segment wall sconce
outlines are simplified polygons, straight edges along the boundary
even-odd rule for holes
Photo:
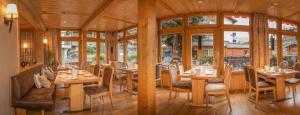
[[[4,17],[4,24],[9,25],[9,32],[11,32],[13,21],[14,19],[18,18],[18,13],[16,4],[7,4],[6,9],[6,13]]]
[[[43,41],[44,44],[47,44],[48,40],[47,42],[47,38],[44,38]]]

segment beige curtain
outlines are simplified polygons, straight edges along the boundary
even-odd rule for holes
[[[268,35],[267,16],[264,14],[254,13],[253,18],[253,25],[252,32],[253,38],[251,42],[252,43],[250,47],[251,55],[251,64],[255,67],[264,67],[265,65],[269,65],[269,60],[268,53],[269,55],[268,48]]]

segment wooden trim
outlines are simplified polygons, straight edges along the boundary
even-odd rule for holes
[[[157,0],[160,4],[161,5],[166,9],[173,13],[175,15],[179,14],[175,11],[175,10],[162,0]]]
[[[110,19],[123,22],[131,24],[135,24],[136,26],[137,23],[125,20],[117,18],[106,16],[104,16],[102,17]]]

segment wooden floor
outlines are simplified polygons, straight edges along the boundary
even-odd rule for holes
[[[157,88],[156,101],[157,99],[157,115],[300,115],[300,93],[299,89],[297,93],[298,98],[296,98],[296,104],[294,104],[293,99],[285,100],[287,101],[278,102],[275,104],[271,104],[271,100],[264,98],[260,101],[258,110],[254,108],[254,103],[249,100],[246,94],[238,93],[231,93],[230,98],[231,98],[232,108],[233,111],[230,114],[228,105],[226,100],[224,96],[211,97],[211,102],[214,106],[207,111],[203,108],[195,107],[190,107],[185,104],[187,96],[186,94],[181,94],[178,98],[173,100],[169,105],[168,102],[168,98],[169,90]],[[104,97],[105,101],[103,105],[101,99],[96,100],[94,108],[95,112],[91,113],[88,111],[84,112],[72,113],[68,113],[71,115],[84,115],[88,114],[97,115],[137,115],[137,95],[130,95],[126,92],[120,92],[119,87],[115,86],[115,89],[113,95],[113,100],[114,106],[113,111],[110,104],[109,97]],[[58,88],[56,95],[56,106],[54,111],[44,113],[47,115],[55,115],[60,114],[61,111],[68,109],[69,100],[62,100],[62,98],[67,97],[68,91],[62,88]],[[89,108],[89,98],[86,98],[85,108]],[[29,115],[39,115],[39,112],[31,111],[30,110]],[[287,92],[288,97],[292,97],[292,92]]]

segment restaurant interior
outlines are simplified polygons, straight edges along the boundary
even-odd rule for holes
[[[300,27],[300,0],[0,0],[0,90],[0,115],[84,115],[88,114],[103,115],[232,115],[300,115],[300,94],[297,90],[300,85],[300,64],[299,59]]]

